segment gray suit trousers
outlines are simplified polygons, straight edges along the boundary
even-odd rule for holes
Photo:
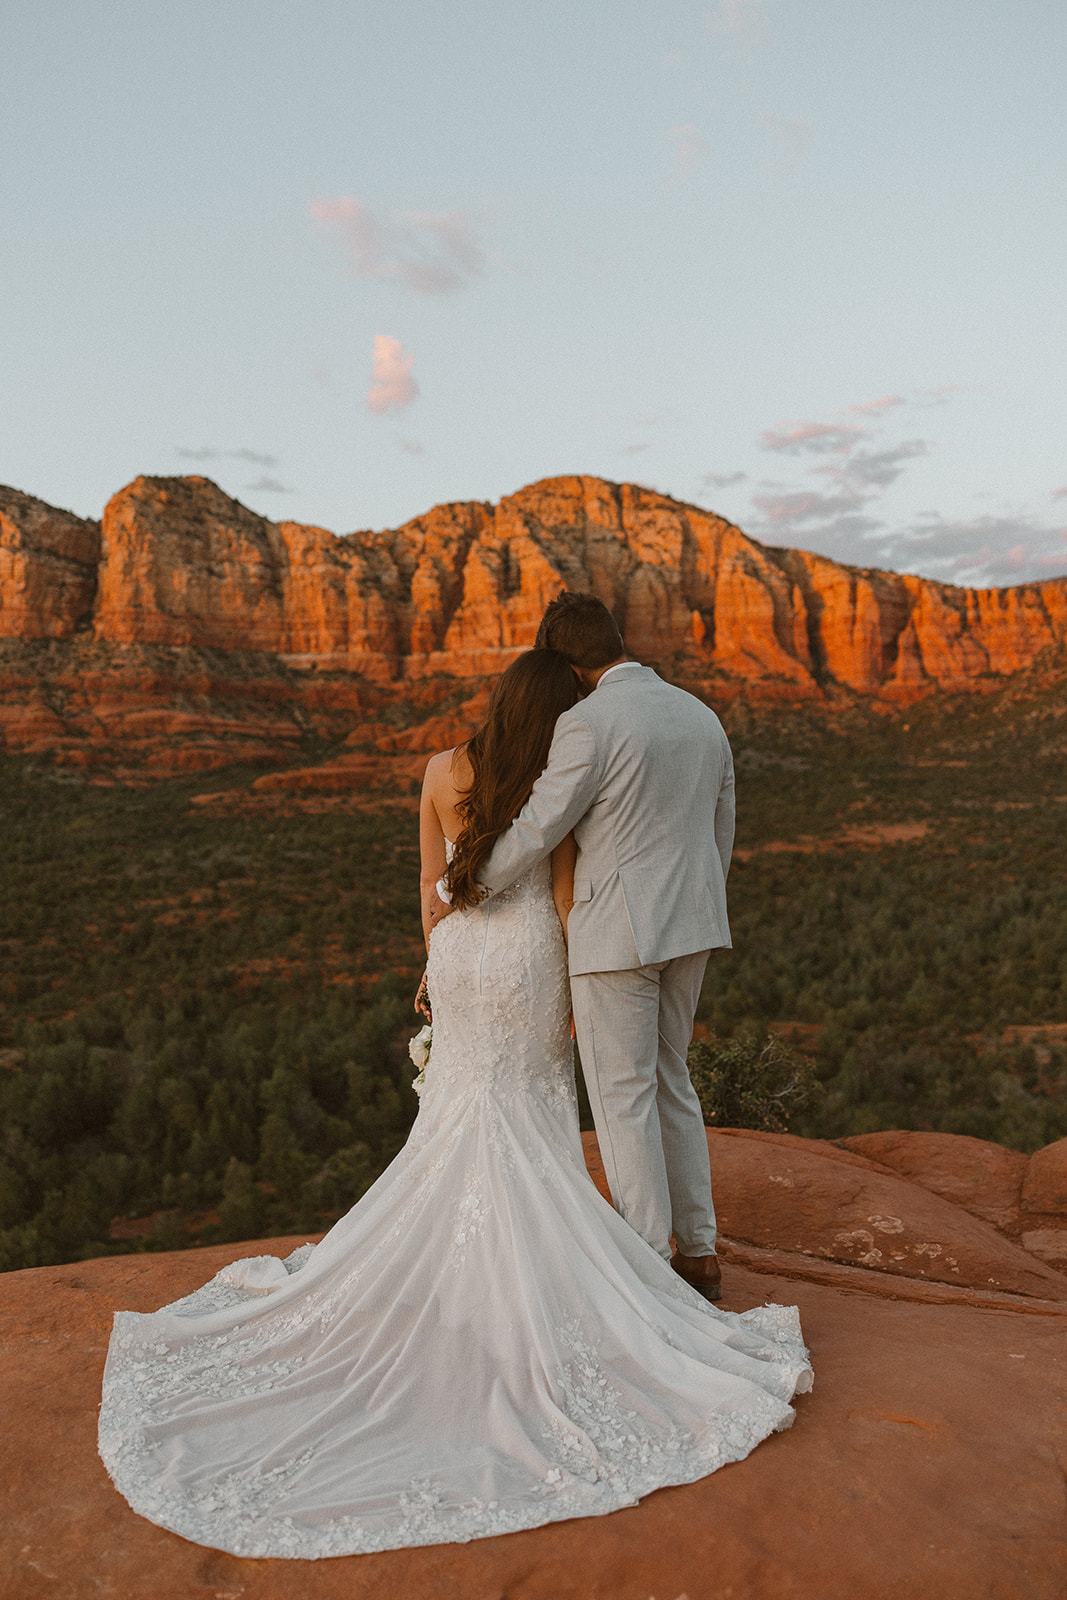
[[[707,1142],[699,1103],[685,1061],[709,950],[634,969],[571,975],[571,985],[576,1034],[603,1162],[615,1208],[663,1257],[669,1258],[672,1231],[682,1254],[700,1256],[715,1252],[716,1230]]]

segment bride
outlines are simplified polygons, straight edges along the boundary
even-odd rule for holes
[[[564,932],[573,877],[573,842],[487,902],[477,894],[478,871],[545,765],[556,717],[576,701],[575,677],[562,655],[539,649],[521,656],[497,681],[484,725],[466,746],[433,757],[426,772],[421,815],[423,891],[445,874],[457,909],[429,937],[426,979],[434,1031],[418,1115],[405,1149],[318,1246],[234,1262],[198,1291],[153,1314],[117,1313],[105,1371],[98,1446],[110,1476],[136,1512],[188,1539],[246,1557],[322,1557],[471,1539],[615,1510],[664,1485],[691,1482],[738,1458],[794,1419],[789,1401],[812,1382],[795,1308],[767,1305],[736,1316],[711,1306],[599,1196],[584,1167],[576,1107]]]

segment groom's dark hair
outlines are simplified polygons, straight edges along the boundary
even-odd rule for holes
[[[618,626],[611,612],[602,601],[592,594],[563,591],[546,608],[536,639],[536,647],[552,649],[565,657],[572,666],[587,670],[597,670],[619,660],[625,653],[625,646]]]

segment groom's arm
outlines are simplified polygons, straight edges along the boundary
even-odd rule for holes
[[[728,875],[731,860],[735,829],[735,783],[732,753],[727,742],[725,754],[725,766],[716,806],[714,825],[714,836],[722,867],[724,883]]]
[[[549,855],[587,811],[595,798],[599,776],[595,738],[584,720],[565,716],[558,725],[550,750],[548,764],[537,781],[521,813],[498,839],[478,878],[491,895],[506,889],[528,870]]]

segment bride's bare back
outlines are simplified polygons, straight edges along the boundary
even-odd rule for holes
[[[464,745],[432,755],[425,772],[420,808],[420,886],[424,937],[428,946],[431,923],[430,909],[438,880],[443,876],[447,864],[446,841],[456,842],[463,828],[463,818],[457,808],[469,790],[474,775]],[[565,931],[568,912],[573,901],[573,884],[576,847],[573,834],[569,834],[552,853],[553,896]]]
[[[442,839],[441,849],[442,861],[444,856],[444,838],[455,842],[462,830],[463,818],[456,807],[470,789],[473,773],[464,747],[460,746],[436,754],[430,759],[425,773],[422,797],[422,810],[431,809]]]

